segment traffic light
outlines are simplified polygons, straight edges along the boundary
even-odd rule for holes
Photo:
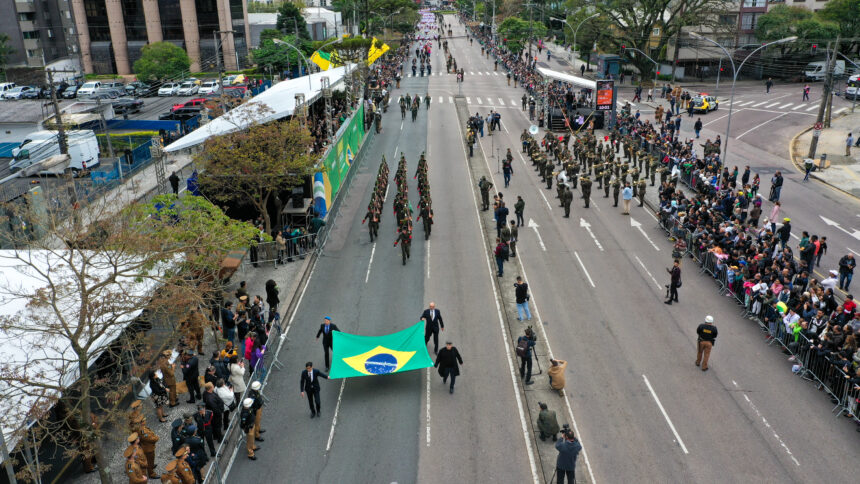
[[[720,72],[723,72],[724,70],[724,68],[720,67]]]
[[[660,75],[660,71],[658,69],[656,72],[656,75],[660,76],[658,75]]]
[[[625,55],[626,45],[621,45],[620,51],[620,55],[623,56]]]
[[[811,55],[815,55],[817,50],[817,44],[811,44]]]

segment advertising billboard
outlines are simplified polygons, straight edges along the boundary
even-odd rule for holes
[[[611,111],[614,105],[613,93],[614,81],[610,80],[599,80],[595,82],[597,87],[596,100],[596,109],[602,111]]]

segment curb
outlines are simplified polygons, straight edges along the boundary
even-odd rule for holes
[[[804,135],[813,129],[812,127],[808,127],[797,133],[789,142],[789,155],[792,163],[799,173],[804,173],[805,170],[798,161],[795,155],[795,147],[800,137]],[[825,180],[816,175],[815,172],[811,172],[810,177],[827,186],[859,201],[860,197]],[[840,118],[845,116],[845,113],[834,118],[831,118],[831,120]]]

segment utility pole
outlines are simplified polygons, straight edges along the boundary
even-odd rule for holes
[[[840,40],[840,35],[837,35],[834,47],[834,54],[829,56],[827,64],[826,79],[823,88],[823,93],[816,120],[816,125],[823,122],[828,101],[831,97],[834,65],[836,56],[835,52],[838,52]],[[819,136],[816,136],[816,131],[821,132],[815,129],[811,140],[807,158],[814,159],[816,153]]]
[[[61,116],[61,112],[56,94],[56,88],[53,81],[53,75],[54,71],[50,69],[46,69],[51,96],[51,101],[53,105],[58,132],[58,139],[60,151],[61,154],[68,154],[68,144],[63,121]]]

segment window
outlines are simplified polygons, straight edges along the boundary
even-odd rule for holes
[[[40,57],[40,53],[39,50],[33,49],[29,49],[31,50],[27,50],[27,56],[31,58],[38,58]]]
[[[746,8],[759,8],[766,7],[766,1],[764,0],[744,0],[743,5]],[[800,1],[804,1],[806,0],[802,0]]]
[[[54,36],[53,31],[49,29],[48,28],[47,33],[49,38],[53,38]]]
[[[64,12],[67,19],[71,19],[71,14],[69,10],[67,10]]]
[[[719,18],[719,23],[723,25],[736,25],[737,23],[737,15],[729,14],[725,15],[720,15]]]
[[[659,37],[660,35],[661,30],[660,27],[654,27],[652,30],[652,34],[651,32],[652,37]]]
[[[23,13],[19,13],[18,16],[18,20],[21,21],[34,21],[36,18],[35,12],[27,12]]]
[[[22,32],[23,38],[26,39],[39,39],[40,37],[39,31],[25,31],[27,32]]]
[[[756,27],[757,20],[763,13],[744,13],[741,18],[741,30],[754,30]]]

